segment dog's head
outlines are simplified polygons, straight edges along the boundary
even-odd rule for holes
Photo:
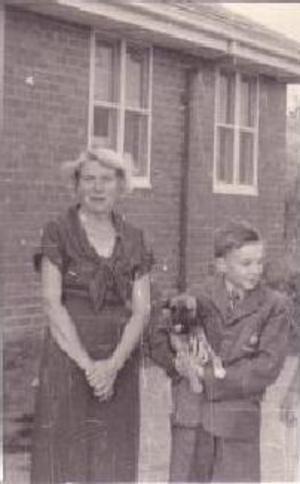
[[[197,304],[195,298],[186,294],[180,294],[167,300],[164,305],[164,309],[170,312],[171,327],[170,329],[174,332],[178,334],[188,334],[193,326],[196,324],[196,310]]]

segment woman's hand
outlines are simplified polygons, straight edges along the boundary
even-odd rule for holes
[[[102,399],[107,399],[112,395],[114,382],[117,375],[117,370],[114,365],[111,359],[106,359],[102,360],[96,360],[91,363],[85,373],[87,380],[90,385],[94,390],[95,395]]]
[[[114,388],[115,378],[113,377],[109,380],[104,381],[106,382],[102,382],[94,387],[94,394],[97,398],[98,396],[99,401],[106,401],[110,399],[113,395],[114,393]]]

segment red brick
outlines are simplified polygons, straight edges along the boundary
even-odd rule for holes
[[[58,175],[61,162],[77,155],[87,142],[89,79],[89,31],[87,27],[69,23],[30,13],[11,7],[6,10],[5,34],[4,125],[1,153],[0,189],[1,213],[4,235],[3,268],[5,272],[6,320],[8,327],[38,324],[43,320],[39,298],[39,279],[32,269],[32,255],[39,243],[41,227],[75,199]],[[283,170],[285,137],[285,87],[267,78],[261,78],[259,160],[259,197],[217,195],[212,193],[213,142],[214,130],[214,65],[198,59],[199,76],[193,92],[190,138],[190,165],[188,198],[189,214],[186,252],[188,285],[196,288],[212,263],[212,240],[214,228],[227,218],[239,214],[257,224],[270,243],[271,250],[275,255],[280,250],[282,238],[283,192],[280,188]],[[174,290],[178,281],[180,234],[180,199],[184,145],[185,109],[182,103],[186,86],[186,67],[191,60],[186,54],[156,47],[154,53],[152,150],[151,172],[152,190],[136,190],[120,208],[132,222],[143,228],[156,256],[153,280],[163,291]],[[28,76],[34,76],[34,86],[28,85],[25,81]]]

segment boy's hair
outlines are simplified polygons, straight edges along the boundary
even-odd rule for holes
[[[227,253],[234,249],[238,249],[245,245],[249,243],[253,243],[262,241],[261,236],[256,228],[246,221],[240,220],[232,220],[220,229],[216,230],[214,240],[214,254],[216,258],[224,257]]]

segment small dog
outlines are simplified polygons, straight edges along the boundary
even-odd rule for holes
[[[209,343],[206,337],[203,327],[200,326],[196,316],[197,308],[197,303],[195,298],[186,294],[181,294],[167,300],[163,306],[164,318],[167,318],[170,341],[171,346],[175,351],[178,359],[188,360],[189,373],[188,377],[191,389],[196,393],[201,393],[203,389],[201,379],[204,373],[204,367],[211,363],[215,377],[220,379],[224,378],[226,373],[219,356],[217,356]]]

